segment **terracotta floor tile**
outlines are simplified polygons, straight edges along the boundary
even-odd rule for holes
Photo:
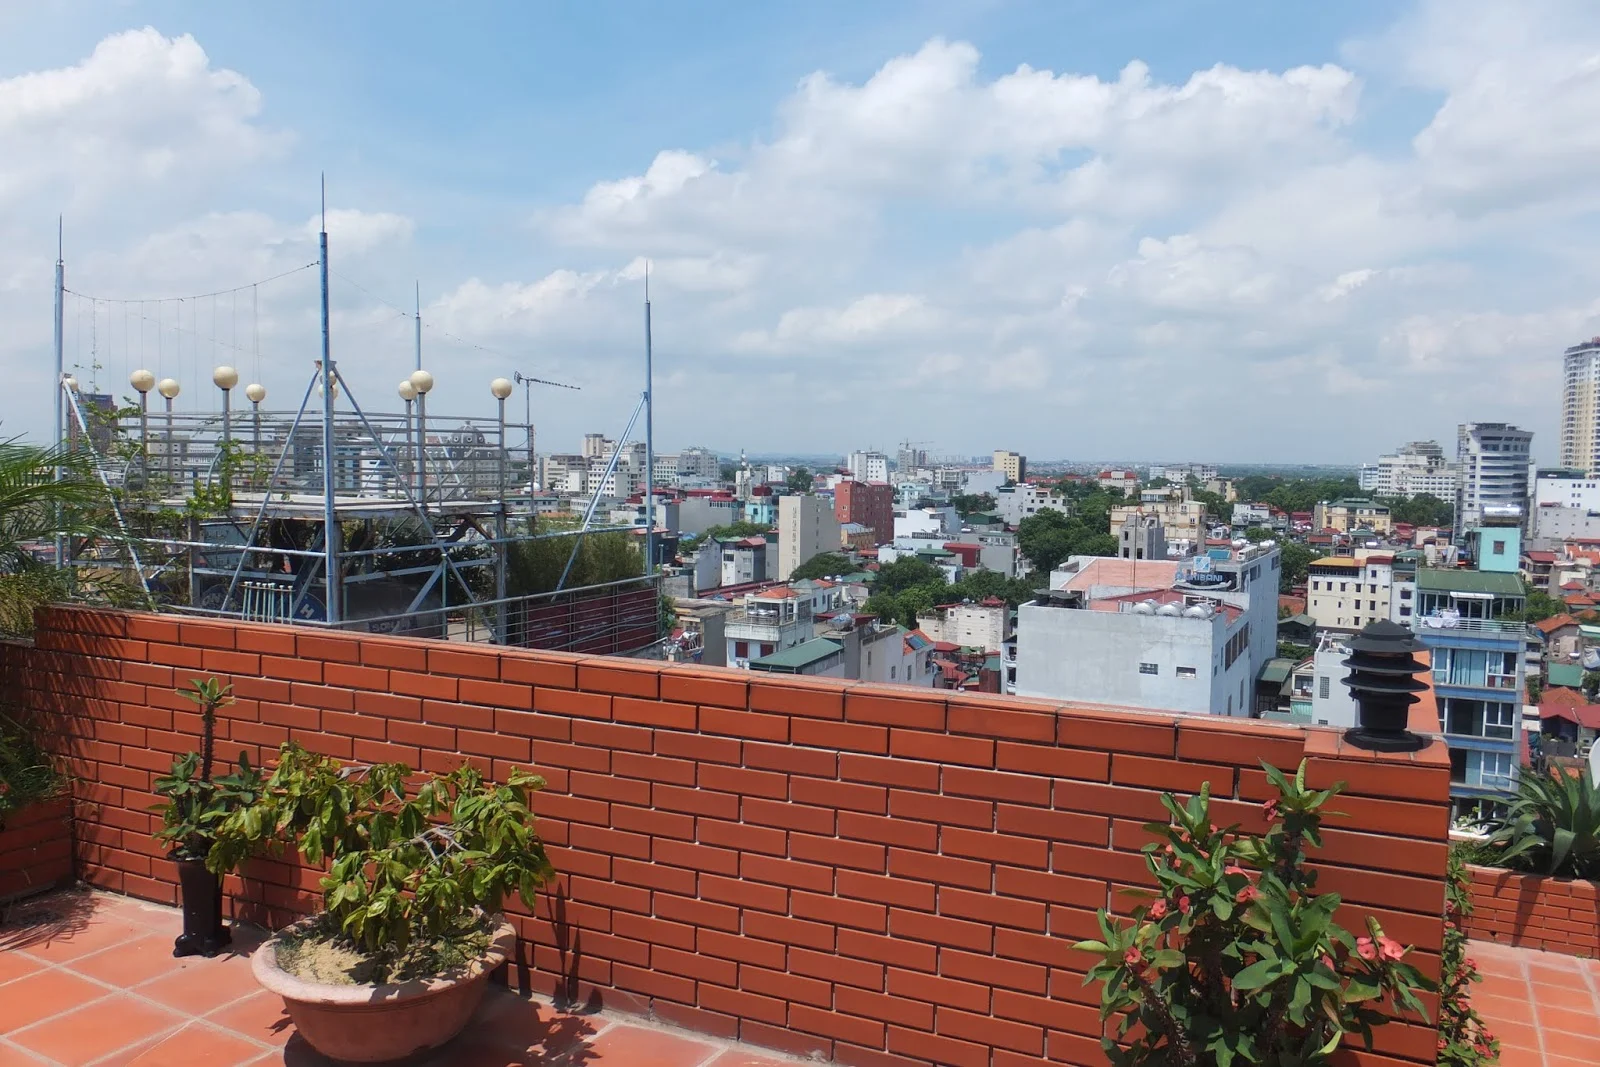
[[[1563,1056],[1581,1060],[1589,1064],[1600,1063],[1600,1036],[1596,1036],[1594,1030],[1596,1020],[1591,1015],[1585,1032],[1552,1030],[1547,1024],[1542,1032],[1546,1056]]]
[[[261,991],[226,1007],[213,1011],[205,1016],[208,1021],[237,1032],[248,1038],[270,1045],[283,1046],[296,1031],[284,1007],[282,998],[276,994]]]
[[[45,965],[19,952],[9,951],[0,951],[0,985],[35,972]]]
[[[0,1039],[0,1067],[39,1067],[46,1062],[41,1060],[29,1053]]]
[[[130,1061],[126,1067],[195,1067],[200,1064],[209,1067],[234,1067],[260,1057],[262,1052],[259,1046],[236,1035],[198,1023],[191,1023]]]
[[[161,935],[146,935],[116,946],[98,951],[71,961],[67,966],[71,971],[124,989],[128,989],[170,972],[182,962],[172,957],[172,939]]]
[[[1496,1067],[1547,1067],[1545,1059],[1541,1051],[1537,1049],[1527,1049],[1510,1047],[1502,1045],[1501,1055]]]
[[[1592,1017],[1597,1015],[1594,994],[1580,976],[1569,976],[1568,981],[1559,985],[1537,981],[1533,983],[1532,997],[1541,1010],[1547,1007],[1587,1012]]]
[[[1512,997],[1491,995],[1475,990],[1471,1002],[1486,1019],[1493,1018],[1498,1022],[1506,1022],[1531,1025],[1533,1021],[1533,1006],[1527,997]]]
[[[187,966],[138,987],[138,994],[188,1014],[202,1015],[262,990],[252,972],[248,958],[221,956],[211,959],[184,960]]]
[[[23,951],[33,958],[52,963],[62,963],[146,936],[150,932],[147,926],[113,916],[103,920],[95,919],[86,926],[26,947]]]
[[[1537,1008],[1537,1020],[1547,1039],[1552,1032],[1564,1032],[1576,1035],[1595,1035],[1597,1027],[1597,1019],[1593,1010],[1579,1011],[1545,1006],[1542,1002]],[[1600,1037],[1592,1037],[1591,1039],[1600,1049]]]
[[[106,996],[108,991],[78,976],[59,970],[43,970],[8,984],[0,992],[0,1034],[7,1034],[82,1004]]]
[[[792,1067],[793,1061],[778,1060],[734,1049],[725,1052],[712,1061],[707,1067]]]
[[[1530,1049],[1540,1049],[1539,1030],[1533,1024],[1508,1021],[1479,1008],[1492,1033],[1499,1037],[1503,1046]]]
[[[604,1064],[608,1067],[693,1067],[707,1060],[714,1050],[714,1046],[664,1031],[624,1024],[615,1024],[604,1031],[588,1044],[583,1057],[585,1067],[596,1064]]]
[[[588,1042],[613,1023],[608,1017],[561,1013],[547,1003],[521,997],[513,993],[490,990],[479,1010],[461,1035],[475,1043],[553,1057],[583,1042]]]
[[[9,1039],[21,1047],[72,1067],[90,1063],[121,1049],[182,1025],[182,1017],[166,1009],[144,1003],[128,995],[115,995],[97,1003],[75,1009],[9,1035]]]

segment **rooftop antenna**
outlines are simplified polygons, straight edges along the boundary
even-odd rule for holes
[[[54,343],[55,374],[52,383],[55,424],[54,448],[60,450],[64,441],[65,398],[63,394],[64,366],[64,219],[58,214],[58,257],[55,264]],[[54,562],[57,568],[65,565],[66,538],[58,532],[54,542]],[[59,482],[65,478],[64,468],[57,462],[53,478]],[[56,526],[61,527],[59,503],[56,509]]]
[[[340,528],[335,515],[335,457],[334,408],[336,377],[330,346],[328,236],[326,229],[326,172],[321,175],[321,226],[319,241],[321,340],[321,365],[323,421],[322,444],[324,503],[324,552],[325,602],[327,622],[337,626],[342,620],[342,576],[338,573],[340,556],[339,543]]]
[[[422,364],[422,325],[420,317],[420,279],[416,282],[415,299],[415,369],[419,371],[423,369]]]
[[[525,411],[526,449],[530,485],[535,479],[534,434],[531,419],[531,389],[524,388]],[[524,385],[540,384],[577,391],[581,391],[581,387],[524,374],[515,370],[513,376],[515,382]]]
[[[653,379],[651,306],[648,287],[650,262],[646,260],[644,266],[645,299],[644,303],[645,333],[645,389],[644,393],[645,415],[646,472],[645,477],[645,544],[646,558],[645,575],[653,575],[656,569],[654,528],[655,516],[653,487],[654,463],[653,440]]]

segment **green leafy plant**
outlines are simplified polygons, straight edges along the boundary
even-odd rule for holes
[[[1462,926],[1473,911],[1468,887],[1470,881],[1466,866],[1471,853],[1454,845],[1450,850],[1447,865],[1445,931],[1442,950],[1437,1063],[1443,1067],[1485,1067],[1498,1061],[1500,1043],[1471,1004],[1471,984],[1482,981],[1474,961],[1466,955],[1466,935]]]
[[[1532,871],[1541,874],[1591,879],[1600,878],[1600,791],[1595,788],[1587,768],[1575,774],[1558,767],[1548,774],[1526,773],[1520,777],[1517,797],[1509,806],[1505,820],[1491,838],[1491,845],[1500,849],[1494,865]]]
[[[339,935],[368,953],[400,953],[415,943],[445,941],[499,910],[507,894],[516,893],[530,909],[538,892],[555,874],[535,826],[529,798],[545,784],[537,775],[514,770],[503,785],[490,782],[471,765],[428,777],[411,793],[412,770],[398,762],[355,768],[289,743],[281,750],[278,764],[253,803],[230,814],[219,828],[209,864],[217,872],[228,870],[262,847],[291,842],[309,865],[330,864],[322,883],[324,906]]]
[[[65,781],[55,764],[39,744],[33,732],[7,715],[0,713],[0,828],[4,827],[7,815],[56,794]]]
[[[1319,847],[1324,805],[1343,785],[1320,791],[1306,788],[1304,763],[1292,779],[1263,763],[1278,796],[1263,806],[1270,827],[1265,834],[1243,833],[1237,825],[1218,827],[1211,821],[1209,784],[1184,804],[1168,793],[1161,797],[1172,821],[1147,825],[1155,840],[1143,847],[1145,862],[1159,889],[1129,891],[1145,899],[1124,922],[1101,910],[1101,939],[1079,942],[1076,947],[1100,957],[1085,982],[1102,982],[1101,1016],[1120,1020],[1101,1044],[1116,1067],[1228,1067],[1237,1062],[1288,1065],[1323,1064],[1347,1035],[1360,1034],[1370,1049],[1372,1029],[1400,1010],[1423,1014],[1417,992],[1433,986],[1403,958],[1410,950],[1386,936],[1376,920],[1367,919],[1367,935],[1357,937],[1333,921],[1342,899],[1335,893],[1315,894],[1315,873],[1304,864],[1306,847]]]
[[[163,827],[156,835],[157,840],[169,844],[179,859],[205,859],[212,850],[218,825],[232,813],[257,801],[263,781],[260,769],[251,765],[245,752],[240,752],[236,769],[224,776],[213,776],[216,711],[232,702],[231,687],[212,679],[192,679],[190,686],[177,692],[198,707],[202,722],[201,751],[192,751],[175,760],[171,772],[155,781],[154,792],[166,801],[157,807],[163,817]]]

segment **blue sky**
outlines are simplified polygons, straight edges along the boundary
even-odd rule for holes
[[[329,174],[337,355],[383,399],[410,360],[405,323],[373,297],[405,305],[421,280],[429,361],[441,375],[440,409],[486,413],[486,379],[516,367],[586,386],[539,416],[541,449],[571,450],[584,429],[619,430],[636,386],[641,262],[655,263],[660,445],[816,451],[891,445],[906,435],[959,455],[1007,446],[1046,457],[1354,462],[1415,437],[1450,438],[1461,419],[1510,419],[1535,429],[1539,458],[1553,462],[1560,348],[1600,330],[1592,248],[1600,14],[1587,3],[1533,3],[1011,2],[984,3],[580,4],[45,3],[0,9],[0,157],[22,161],[0,190],[0,357],[30,395],[48,392],[49,266],[54,215],[67,214],[69,286],[100,295],[180,295],[251,282],[311,258],[317,173]],[[307,271],[261,291],[261,357],[140,325],[125,312],[73,306],[71,361],[87,359],[89,333],[110,379],[159,348],[197,405],[216,402],[200,385],[209,361],[232,357],[280,397],[298,389],[315,349],[314,280]],[[36,433],[41,404],[0,407],[4,430]]]

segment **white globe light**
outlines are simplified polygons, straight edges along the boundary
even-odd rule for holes
[[[402,380],[399,384],[398,389],[398,393],[403,401],[408,402],[414,401],[417,395],[417,391],[409,380]]]
[[[180,393],[181,389],[180,385],[175,379],[169,378],[164,378],[157,385],[158,392],[164,397],[168,399],[175,399]]]
[[[154,387],[156,380],[154,374],[146,369],[138,369],[130,374],[129,383],[135,390],[142,394],[147,393]]]
[[[325,384],[323,380],[319,379],[316,389],[318,396],[325,395]],[[332,385],[332,394],[336,399],[340,393],[340,387],[336,380]]]
[[[490,388],[492,395],[499,399],[504,399],[510,396],[514,389],[513,382],[500,376],[491,381]]]
[[[62,380],[67,389],[74,392],[78,391],[78,380],[72,375],[69,374],[64,376]]]
[[[424,370],[418,370],[409,375],[409,381],[419,394],[427,394],[434,386],[434,377],[428,372]]]
[[[213,380],[215,385],[224,390],[230,390],[238,384],[239,375],[236,369],[230,366],[224,365],[215,368],[213,372]]]
[[[259,404],[267,397],[267,391],[265,387],[258,383],[253,383],[246,386],[245,393],[248,399],[253,403]]]

